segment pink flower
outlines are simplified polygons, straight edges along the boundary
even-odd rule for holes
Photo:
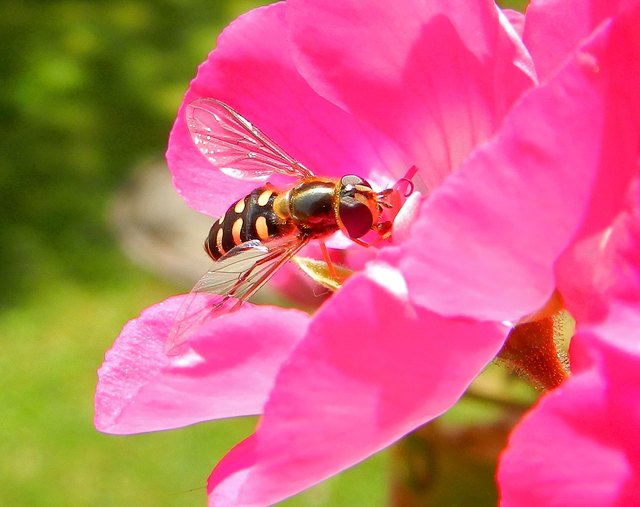
[[[607,139],[618,137],[626,140],[615,144],[622,152],[615,153],[600,152],[602,170],[595,181],[590,202],[579,230],[556,264],[555,276],[566,306],[576,319],[577,326],[571,347],[572,377],[557,389],[545,395],[516,428],[501,459],[498,477],[502,505],[561,505],[565,506],[634,505],[640,503],[640,484],[638,434],[640,430],[640,413],[636,408],[640,402],[640,253],[640,201],[638,173],[638,102],[631,100],[627,111],[618,110],[619,120],[605,125],[609,131]],[[615,61],[635,62],[622,73],[612,74],[610,100],[626,101],[625,90],[616,87],[622,78],[633,89],[640,90],[640,73],[637,66],[640,52],[640,38],[637,33],[638,3],[630,3],[626,9],[606,2],[562,2],[562,7],[571,12],[574,22],[561,31],[554,30],[559,2],[539,2],[528,9],[524,35],[540,73],[550,74],[563,58],[556,53],[558,48],[571,48],[590,35],[589,47],[618,47],[609,60],[592,60],[592,54],[578,50],[576,61],[583,65],[598,64],[598,73],[606,67],[616,69]]]
[[[531,412],[523,418],[511,436],[509,445],[502,455],[498,477],[503,505],[555,505],[572,506],[637,505],[640,501],[640,448],[638,440],[640,429],[640,281],[640,204],[639,182],[637,177],[627,199],[627,209],[620,212],[609,229],[585,239],[572,247],[582,255],[572,257],[564,266],[572,264],[572,272],[587,275],[592,283],[583,285],[582,295],[598,303],[599,313],[583,317],[573,341],[574,376],[558,388],[545,395]],[[568,301],[569,305],[584,309],[581,298]]]
[[[341,1],[292,0],[249,12],[227,28],[189,88],[172,133],[167,155],[178,191],[193,208],[216,217],[256,184],[226,177],[209,164],[191,143],[184,121],[184,106],[197,97],[216,97],[242,113],[318,175],[337,177],[354,172],[382,189],[414,165],[420,168],[418,187],[429,198],[414,202],[416,214],[396,237],[405,239],[382,249],[311,317],[299,311],[249,305],[207,323],[190,337],[186,353],[165,357],[161,348],[183,295],[155,305],[125,326],[101,369],[96,398],[96,426],[104,432],[127,433],[171,428],[220,417],[263,414],[254,434],[231,450],[212,472],[208,488],[210,505],[263,505],[279,501],[358,462],[447,410],[503,346],[509,326],[542,307],[556,288],[569,294],[570,310],[579,319],[596,311],[573,298],[585,284],[570,266],[590,266],[573,262],[584,240],[610,227],[637,172],[639,47],[631,29],[640,19],[638,9],[602,11],[583,34],[571,29],[561,56],[539,41],[535,33],[557,40],[542,29],[558,22],[555,18],[524,23],[524,40],[532,40],[533,61],[513,25],[492,2],[464,0]],[[519,27],[523,19],[509,13]]]

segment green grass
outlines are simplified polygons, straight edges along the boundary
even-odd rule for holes
[[[99,434],[92,425],[96,371],[122,325],[145,307],[179,291],[129,263],[119,249],[107,220],[109,205],[139,163],[164,152],[167,136],[182,96],[199,63],[213,47],[218,31],[237,15],[259,2],[208,0],[124,0],[40,2],[31,0],[4,2],[0,7],[0,42],[2,46],[0,102],[0,318],[0,506],[166,506],[205,505],[205,481],[212,468],[227,450],[253,430],[254,419],[240,419],[208,423],[170,432],[124,437]],[[385,503],[387,454],[383,453],[285,503],[290,506],[317,505],[381,505]]]

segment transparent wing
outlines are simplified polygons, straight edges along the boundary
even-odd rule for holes
[[[165,353],[172,355],[179,353],[181,346],[191,334],[210,319],[235,310],[246,300],[266,283],[278,269],[308,243],[309,238],[297,237],[265,244],[257,240],[248,241],[234,248],[215,262],[213,266],[196,284],[176,315],[175,320],[165,343]]]
[[[199,98],[188,104],[186,111],[186,120],[193,142],[200,152],[220,171],[235,178],[265,180],[273,173],[277,173],[299,178],[314,176],[309,170],[289,155],[264,133],[226,104],[211,98]]]

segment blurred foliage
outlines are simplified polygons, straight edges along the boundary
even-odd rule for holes
[[[0,114],[0,302],[0,504],[18,506],[205,505],[205,477],[227,449],[250,432],[256,422],[250,419],[215,422],[177,431],[128,437],[100,435],[92,426],[95,371],[122,325],[145,307],[177,291],[130,264],[118,249],[108,223],[109,204],[137,165],[165,151],[166,140],[182,96],[199,63],[214,46],[217,34],[231,19],[261,2],[221,0],[135,0],[59,1],[11,0],[0,4]],[[379,454],[361,465],[289,501],[286,505],[383,505],[385,497],[385,454]]]
[[[507,8],[523,12],[525,11],[525,9],[529,2],[529,0],[500,0],[496,3],[504,8]]]
[[[14,305],[50,276],[68,277],[97,287],[118,280],[121,264],[103,215],[114,190],[123,183],[134,165],[146,156],[162,153],[180,98],[199,63],[214,45],[217,32],[244,7],[221,1],[126,1],[90,2],[5,2],[0,9],[3,51],[0,105],[3,116],[0,139],[0,209],[3,222],[0,241],[0,276],[4,285],[0,305]]]

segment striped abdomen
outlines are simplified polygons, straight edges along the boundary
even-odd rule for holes
[[[250,240],[266,241],[270,239],[284,237],[298,231],[294,224],[277,216],[273,209],[274,200],[277,196],[277,192],[273,186],[268,185],[256,189],[247,196],[233,204],[221,218],[213,224],[204,245],[205,250],[212,259],[216,260],[236,246]]]

